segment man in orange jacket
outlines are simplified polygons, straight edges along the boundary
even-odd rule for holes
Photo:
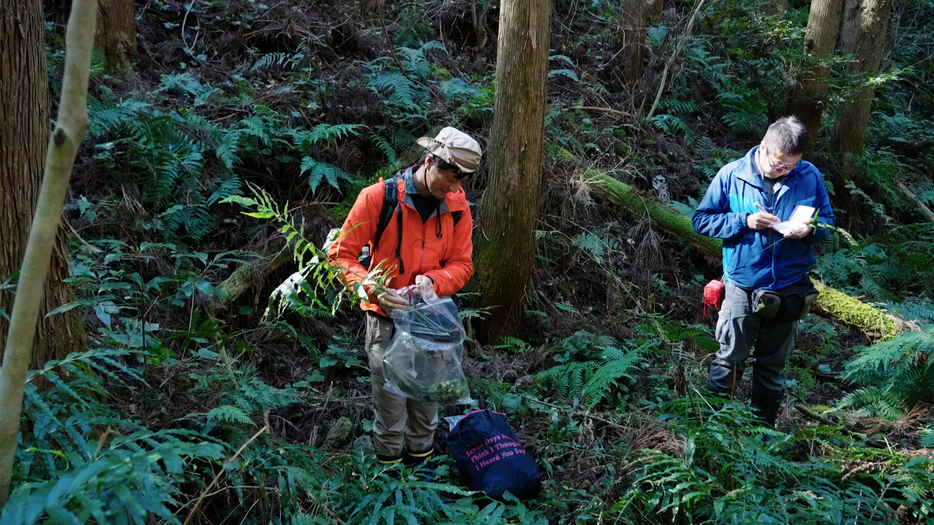
[[[400,396],[385,390],[382,360],[393,334],[393,322],[385,313],[390,310],[407,307],[409,302],[396,291],[414,284],[423,297],[447,296],[457,292],[466,284],[472,273],[472,217],[462,184],[478,167],[483,152],[475,139],[452,127],[444,127],[435,138],[421,137],[417,142],[427,150],[420,163],[396,174],[398,204],[377,245],[371,246],[371,268],[364,268],[357,259],[365,245],[376,244],[377,225],[386,193],[383,180],[363,189],[342,226],[340,237],[329,248],[329,261],[341,270],[346,285],[360,284],[370,269],[380,264],[389,278],[384,291],[377,295],[371,286],[366,289],[367,297],[360,305],[366,313],[366,348],[368,353],[375,410],[374,445],[378,459],[387,464],[401,462],[412,467],[431,459],[438,420],[438,404],[418,401]]]

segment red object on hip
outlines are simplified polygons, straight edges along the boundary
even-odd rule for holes
[[[719,310],[723,302],[725,294],[725,287],[722,281],[715,279],[706,284],[704,288],[703,298],[704,304],[704,313],[706,316],[708,306],[711,306]]]

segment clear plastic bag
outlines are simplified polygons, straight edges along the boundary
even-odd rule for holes
[[[389,391],[409,398],[429,402],[437,402],[443,405],[471,403],[467,381],[462,369],[464,329],[458,316],[457,309],[450,297],[445,297],[433,302],[416,302],[407,308],[394,310],[390,313],[395,325],[395,332],[383,359],[383,369],[386,382],[384,388]],[[401,289],[399,294],[412,300],[416,298],[403,294]]]

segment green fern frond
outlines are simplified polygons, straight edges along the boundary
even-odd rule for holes
[[[391,106],[396,107],[408,112],[416,113],[422,110],[421,106],[428,100],[428,93],[424,88],[416,84],[401,72],[380,72],[369,81],[369,85],[381,98],[386,92],[390,96],[386,102]]]
[[[543,386],[552,386],[555,390],[557,396],[566,398],[575,396],[580,394],[584,387],[585,383],[584,377],[586,372],[593,364],[589,362],[572,362],[567,364],[556,366],[536,374],[537,379]]]
[[[202,204],[194,205],[182,205],[178,204],[171,207],[158,216],[163,222],[165,230],[174,233],[183,233],[194,240],[198,240],[202,238],[210,232],[214,222],[214,219],[207,206]]]
[[[240,123],[243,127],[242,132],[246,135],[258,139],[262,144],[269,145],[271,141],[271,137],[269,131],[269,125],[264,119],[258,116],[252,115],[241,120]]]
[[[603,364],[591,374],[583,389],[585,403],[589,406],[594,406],[606,397],[612,388],[618,386],[618,381],[622,379],[633,379],[630,371],[637,367],[646,344],[635,349],[625,352],[614,347],[600,347],[604,351],[602,358]]]
[[[860,279],[860,286],[867,296],[874,300],[880,301],[890,299],[892,295],[887,291],[881,285],[868,275],[863,274]]]
[[[690,128],[686,122],[681,117],[671,114],[664,113],[656,115],[652,118],[652,123],[655,127],[664,132],[675,135],[682,135],[689,143],[692,142],[692,133]]]
[[[576,82],[580,82],[580,78],[575,71],[568,69],[557,69],[548,71],[548,76],[549,80],[553,79],[556,77],[562,76],[570,79]]]
[[[242,185],[239,176],[232,175],[227,177],[219,178],[213,181],[214,191],[205,198],[205,204],[209,206],[235,195],[241,194]]]
[[[150,104],[131,98],[119,100],[115,98],[111,89],[106,86],[101,86],[101,98],[97,99],[92,95],[88,95],[89,139],[100,139],[113,132],[126,126],[128,122],[134,122],[144,111],[150,109]]]
[[[549,62],[553,60],[558,60],[556,61],[562,62],[566,64],[571,68],[575,68],[576,66],[575,62],[569,57],[565,55],[550,55],[549,58]]]
[[[470,84],[459,78],[453,78],[439,84],[439,88],[444,95],[446,101],[452,102],[465,101],[480,96],[481,92]]]
[[[219,426],[226,423],[237,425],[255,426],[255,422],[240,408],[232,405],[223,405],[210,410],[207,414],[203,431],[206,435]]]
[[[352,178],[345,172],[336,166],[328,163],[318,161],[311,157],[302,157],[300,175],[310,171],[308,181],[311,190],[315,191],[322,182],[326,180],[329,185],[335,188],[339,189],[339,182],[342,180],[346,182],[351,182]]]
[[[375,132],[371,132],[370,135],[371,140],[376,143],[377,147],[385,154],[389,163],[395,166],[397,162],[395,150],[390,142]]]
[[[844,378],[855,383],[861,387],[840,401],[840,407],[855,408],[863,413],[888,419],[896,419],[913,408],[917,401],[929,392],[934,382],[934,332],[906,332],[894,338],[865,348],[857,349],[857,356],[845,364]]]
[[[216,93],[220,92],[220,89],[207,84],[203,84],[197,80],[188,72],[177,74],[169,74],[161,76],[161,86],[154,93],[161,93],[165,92],[174,93],[181,93],[189,95],[193,98],[194,105],[201,105],[207,102]]]
[[[299,67],[304,59],[304,54],[300,52],[294,53],[274,52],[261,56],[248,71],[254,71],[272,66],[281,67],[294,70]]]
[[[311,145],[321,142],[329,142],[344,138],[350,135],[358,135],[368,127],[362,124],[338,124],[334,125],[324,124],[319,124],[308,132],[299,132],[295,133],[295,146],[299,148],[305,148]]]
[[[934,448],[934,424],[926,429],[919,431],[919,442],[920,446],[927,448]]]

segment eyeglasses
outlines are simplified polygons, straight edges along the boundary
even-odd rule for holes
[[[766,157],[766,161],[772,171],[789,171],[793,169],[797,166],[797,162],[791,165],[787,165],[778,163],[777,164],[773,164],[768,151],[765,155]]]

